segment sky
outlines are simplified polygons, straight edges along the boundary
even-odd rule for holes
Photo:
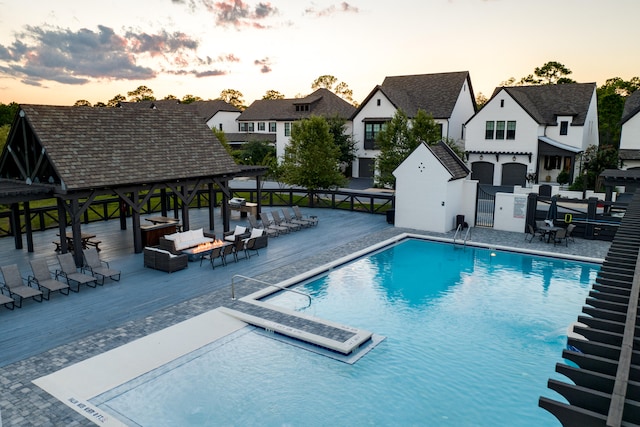
[[[181,98],[188,94],[215,100],[225,88],[240,91],[247,106],[272,89],[292,98],[312,93],[311,84],[321,75],[333,75],[353,91],[353,99],[359,103],[387,76],[469,71],[474,92],[490,96],[494,89],[512,76],[518,80],[551,60],[560,62],[572,71],[570,77],[579,82],[603,84],[609,78],[618,77],[627,80],[640,75],[640,55],[637,48],[640,32],[637,20],[640,4],[638,0],[325,0],[107,0],[100,2],[88,0],[0,0],[0,103],[72,105],[78,100],[105,103],[119,94],[125,96],[144,84],[158,100],[170,95]]]

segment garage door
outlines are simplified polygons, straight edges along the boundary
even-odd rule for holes
[[[524,187],[526,183],[527,166],[523,164],[517,163],[507,163],[502,165],[502,176],[501,185],[518,185]]]
[[[478,180],[480,184],[484,184],[493,185],[494,168],[494,164],[489,162],[473,162],[472,165],[472,170],[471,179]]]

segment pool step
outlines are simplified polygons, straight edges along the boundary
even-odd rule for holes
[[[248,301],[237,300],[226,304],[221,310],[231,316],[252,325],[322,347],[346,355],[350,354],[372,338],[373,334],[368,331],[347,326],[326,320],[312,317],[297,312],[254,300]]]

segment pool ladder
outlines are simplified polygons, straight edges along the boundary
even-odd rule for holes
[[[457,242],[457,239],[459,234],[464,230],[463,225],[464,224],[459,224],[456,230],[453,240],[454,246]],[[468,227],[464,237],[463,244],[464,247],[466,247],[466,243],[470,234],[471,230],[471,227]]]
[[[308,298],[308,305],[304,308],[310,307],[312,302],[311,295],[297,290],[284,287],[257,279],[237,274],[232,276],[231,287],[231,296],[234,301],[236,299],[235,294],[235,279],[240,278],[244,280],[248,280],[252,281],[269,286],[277,288],[283,291],[293,292],[304,296]]]

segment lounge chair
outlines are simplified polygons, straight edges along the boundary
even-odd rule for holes
[[[316,226],[318,223],[318,218],[315,216],[307,216],[309,217],[304,216],[297,205],[293,205],[292,207],[296,219],[302,221],[309,221],[312,226]]]
[[[69,285],[65,282],[58,280],[56,280],[49,269],[47,261],[44,259],[35,259],[30,261],[32,273],[28,278],[28,285],[35,284],[43,293],[44,299],[49,300],[51,293],[58,291],[62,294],[69,295]]]
[[[81,271],[89,271],[91,275],[97,278],[101,278],[101,285],[103,285],[106,277],[116,281],[119,281],[121,277],[121,271],[119,270],[111,269],[108,262],[100,260],[97,249],[87,249],[83,250],[84,264]]]
[[[0,287],[0,305],[4,305],[7,309],[13,310],[15,306],[15,302],[14,299],[9,296],[5,295],[4,292],[5,292],[3,287]]]
[[[288,209],[282,209],[282,212],[285,220],[289,223],[296,224],[302,227],[307,228],[305,227],[309,227],[313,224],[309,221],[305,221],[296,219],[296,218],[291,215]]]
[[[60,266],[60,270],[56,270],[55,276],[57,280],[58,277],[64,277],[69,285],[71,290],[79,293],[80,285],[85,284],[88,286],[95,288],[97,285],[97,278],[91,275],[80,272],[78,272],[73,255],[69,252],[57,255]],[[75,290],[71,286],[72,282],[76,282],[77,286]]]
[[[6,266],[0,267],[0,269],[4,278],[4,286],[9,292],[14,301],[16,307],[20,308],[24,299],[31,298],[38,302],[42,302],[43,298],[43,294],[40,290],[25,284],[18,267],[17,264],[12,264]]]
[[[259,224],[257,218],[251,214],[248,214],[248,220],[252,229],[252,230],[257,229],[263,229],[266,234],[271,237],[277,237],[279,233],[277,229],[271,229],[267,227],[268,226],[264,224],[264,220],[262,225]]]
[[[224,264],[224,260],[222,257],[222,252],[223,246],[218,246],[213,248],[210,252],[206,254],[201,257],[200,266],[201,266],[204,259],[208,259],[211,263],[212,269],[215,269],[215,260],[217,259],[221,259],[221,260]]]
[[[273,219],[273,215],[270,219],[268,212],[264,212],[263,214],[262,212],[262,221],[266,228],[269,229],[277,231],[278,235],[286,233],[287,233],[291,230],[287,227],[281,226],[276,223]]]
[[[300,224],[296,224],[290,223],[281,218],[277,210],[275,210],[270,212],[277,226],[286,227],[290,230],[292,231],[296,231],[301,229],[301,225]]]

